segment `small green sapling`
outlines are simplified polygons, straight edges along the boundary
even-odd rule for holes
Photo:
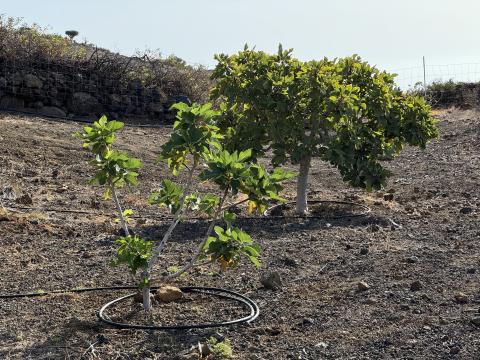
[[[103,198],[108,199],[112,198],[115,205],[118,217],[122,226],[124,236],[115,241],[118,246],[118,256],[112,265],[119,265],[126,264],[134,276],[139,269],[145,269],[148,260],[151,256],[153,245],[152,241],[145,240],[132,233],[128,224],[129,217],[134,212],[130,209],[122,209],[117,193],[117,189],[127,185],[133,186],[137,184],[138,169],[142,167],[142,162],[138,159],[131,157],[128,153],[119,151],[112,147],[116,138],[116,133],[124,127],[123,123],[115,120],[110,121],[104,116],[90,126],[85,126],[82,132],[78,132],[74,134],[75,136],[83,141],[83,147],[91,151],[93,157],[91,163],[97,171],[90,182],[91,184],[103,186],[105,189]]]
[[[115,133],[123,127],[122,122],[110,121],[103,117],[77,135],[94,155],[92,162],[97,170],[92,183],[106,186],[105,197],[113,197],[125,236],[115,241],[119,247],[115,265],[126,265],[133,275],[140,274],[139,286],[142,290],[143,304],[145,310],[151,310],[150,290],[153,270],[164,250],[178,223],[192,213],[203,214],[209,219],[210,223],[204,238],[198,246],[195,254],[182,265],[177,266],[176,271],[162,278],[161,281],[169,281],[197,266],[216,263],[223,270],[235,265],[244,257],[256,266],[260,266],[260,248],[246,232],[233,225],[236,215],[227,211],[226,201],[242,193],[248,202],[248,210],[262,213],[266,208],[269,199],[283,200],[278,194],[282,189],[281,182],[295,175],[278,168],[269,173],[261,164],[254,162],[251,149],[230,152],[222,148],[220,141],[223,137],[216,125],[222,114],[212,109],[210,104],[189,106],[181,102],[173,106],[177,111],[177,117],[170,138],[161,148],[160,159],[166,162],[171,173],[176,176],[186,171],[186,184],[182,186],[168,179],[164,179],[159,190],[150,194],[149,203],[167,208],[173,217],[169,227],[158,241],[147,241],[132,233],[128,226],[128,216],[132,211],[122,209],[118,199],[116,189],[126,184],[135,186],[141,162],[137,159],[131,158],[127,153],[114,150],[112,146],[115,139]],[[219,194],[201,193],[195,189],[198,182],[207,182],[217,186]]]
[[[259,256],[260,250],[249,235],[232,224],[235,219],[235,215],[227,211],[225,204],[228,199],[242,193],[249,203],[249,210],[263,212],[269,199],[284,200],[277,194],[283,189],[279,183],[295,175],[278,168],[269,174],[261,165],[252,162],[252,153],[250,149],[240,152],[229,152],[221,147],[220,141],[223,137],[215,123],[222,114],[212,109],[210,104],[189,106],[183,102],[173,106],[178,112],[170,139],[162,147],[160,158],[166,161],[172,174],[177,175],[182,172],[187,171],[187,181],[184,187],[169,180],[163,180],[161,189],[151,195],[149,203],[167,207],[174,217],[172,222],[162,238],[155,246],[143,275],[144,279],[149,279],[153,267],[156,263],[174,229],[185,215],[193,212],[205,214],[211,221],[204,239],[199,245],[194,255],[176,272],[165,277],[164,282],[177,277],[193,267],[210,263],[217,263],[224,269],[237,263],[244,256],[256,266],[260,266]],[[193,189],[198,181],[216,184],[219,194],[202,194]],[[216,224],[221,220],[225,223],[224,227]],[[197,174],[197,168],[203,169]],[[194,182],[195,174],[198,180]]]

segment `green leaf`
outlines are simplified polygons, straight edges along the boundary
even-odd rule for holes
[[[106,125],[107,129],[110,131],[114,132],[119,130],[123,128],[124,127],[124,123],[123,122],[115,121],[109,121]]]
[[[258,268],[262,267],[261,266],[261,262],[257,259],[259,258],[252,256],[248,256],[249,260]]]
[[[247,149],[247,150],[240,152],[238,157],[238,161],[241,162],[246,160],[250,158],[251,158],[252,154],[252,150],[251,149]]]
[[[127,217],[133,215],[134,213],[135,212],[131,209],[125,209],[123,212],[123,216]]]
[[[215,226],[214,228],[214,232],[219,236],[220,236],[224,234],[224,230],[223,228],[219,226]]]
[[[227,225],[227,227],[231,227],[231,224],[235,221],[236,217],[236,214],[229,212],[225,211],[223,215],[223,218]]]
[[[125,163],[124,166],[126,169],[138,169],[142,167],[142,161],[138,159],[134,158],[128,158]]]
[[[145,269],[152,254],[153,245],[154,245],[152,241],[145,240],[135,235],[133,236],[129,235],[118,239],[114,242],[118,245],[117,253],[117,257],[112,264],[114,266],[126,265],[130,270],[133,275],[140,269]]]

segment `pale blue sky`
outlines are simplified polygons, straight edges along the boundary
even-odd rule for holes
[[[280,41],[286,48],[294,48],[294,54],[304,60],[326,56],[339,57],[357,53],[380,68],[389,70],[421,65],[423,54],[429,64],[480,63],[480,0],[236,0],[57,0],[2,0],[0,12],[9,16],[22,17],[27,21],[50,26],[52,32],[62,33],[68,29],[77,29],[80,33],[79,40],[86,39],[103,47],[129,54],[146,47],[161,50],[165,55],[174,54],[183,58],[190,63],[200,63],[211,67],[214,63],[213,54],[221,52],[231,53],[240,50],[245,43],[256,45],[257,49],[274,51]]]

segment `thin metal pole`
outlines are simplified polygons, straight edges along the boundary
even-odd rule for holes
[[[423,56],[423,70],[424,82],[423,80],[424,86],[424,97],[426,97],[427,88],[426,85],[426,69],[425,60],[425,56]]]

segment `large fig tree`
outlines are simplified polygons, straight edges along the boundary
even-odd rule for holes
[[[390,158],[399,153],[406,144],[424,148],[429,140],[437,136],[437,130],[428,105],[423,98],[408,95],[401,91],[394,81],[395,75],[382,72],[355,56],[340,59],[303,62],[291,56],[291,50],[284,51],[280,46],[278,53],[273,55],[246,48],[235,55],[216,55],[217,64],[212,76],[217,82],[211,94],[212,99],[219,103],[225,115],[219,125],[227,136],[225,146],[238,150],[252,147],[257,157],[269,150],[273,151],[273,165],[282,165],[289,161],[299,165],[296,212],[300,214],[307,213],[307,189],[309,168],[313,157],[319,158],[337,167],[344,180],[352,185],[370,190],[382,188],[390,174],[381,164],[381,159]]]

